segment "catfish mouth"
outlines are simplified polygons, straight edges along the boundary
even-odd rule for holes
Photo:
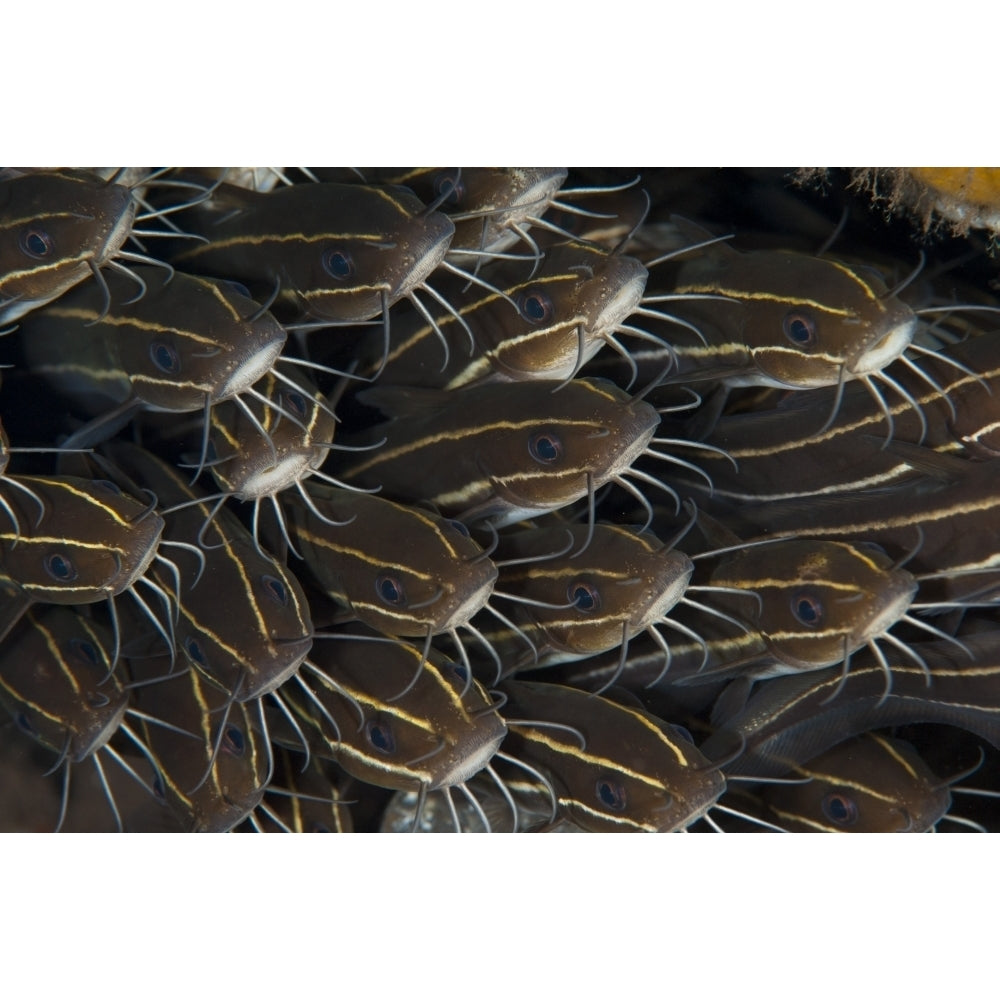
[[[248,817],[263,799],[265,788],[261,787],[250,792],[243,801],[230,797],[227,793],[222,796],[223,804],[210,814],[199,817],[193,827],[193,832],[217,833],[228,832]]]
[[[457,627],[465,624],[480,610],[485,606],[491,596],[497,576],[495,568],[493,574],[448,615],[444,622],[440,623],[439,630],[445,630]]]
[[[562,171],[553,171],[532,184],[527,188],[510,203],[508,215],[509,220],[515,222],[524,217],[527,209],[539,209],[543,211],[560,190],[566,179],[566,173]]]
[[[617,258],[617,270],[623,273],[616,274],[613,286],[615,289],[609,301],[605,303],[593,321],[591,332],[597,335],[613,331],[641,306],[641,299],[645,291],[648,275],[647,269],[636,261],[634,267],[624,267],[624,265],[633,263],[631,258]]]
[[[624,473],[643,453],[659,426],[660,416],[654,408],[640,401],[632,419],[625,418],[620,425],[621,433],[617,438],[618,442],[625,439],[620,448],[605,456],[607,464],[603,472],[594,471],[594,488],[602,486],[614,476]]]
[[[212,398],[213,403],[225,400],[246,390],[266,375],[274,365],[285,343],[285,339],[282,335],[267,343],[261,344],[251,355],[241,362]]]
[[[918,588],[917,582],[912,577],[910,581],[899,581],[884,598],[874,616],[861,631],[852,633],[851,638],[860,646],[885,634],[908,609],[913,600]]]
[[[124,698],[119,705],[94,734],[87,734],[87,738],[72,756],[72,762],[78,763],[104,747],[118,729],[129,706],[128,698]]]
[[[847,360],[847,372],[854,377],[860,377],[880,371],[902,354],[911,343],[917,327],[917,317],[911,314],[895,325],[872,346],[867,346],[856,356]]]
[[[431,217],[413,219],[414,223],[420,226],[420,234],[409,244],[416,259],[412,267],[401,276],[396,290],[390,293],[390,303],[407,296],[416,288],[421,287],[429,276],[434,272],[444,259],[448,251],[455,232],[454,223],[446,216],[440,213],[435,213]]]
[[[662,619],[677,603],[683,597],[694,570],[694,565],[688,561],[689,564],[680,575],[673,577],[649,607],[647,611],[635,625],[636,631],[641,631]]]
[[[285,654],[285,662],[279,667],[266,663],[262,670],[256,670],[248,678],[244,690],[240,692],[240,701],[252,700],[274,691],[294,675],[311,650],[313,641],[311,636],[295,640],[281,640],[279,649]]]
[[[498,716],[495,716],[497,726],[483,727],[484,733],[475,732],[469,739],[470,745],[457,763],[441,779],[430,786],[429,790],[460,784],[470,779],[489,764],[508,732]]]
[[[115,255],[128,238],[133,226],[138,204],[133,197],[130,190],[120,185],[115,185],[115,189],[119,187],[124,194],[125,198],[119,214],[108,235],[99,248],[95,251],[94,258],[98,266],[102,265]]]
[[[243,500],[261,498],[274,495],[283,489],[307,477],[314,468],[311,461],[315,458],[312,449],[297,448],[289,453],[280,455],[277,464],[253,472],[244,482],[238,493],[238,498]]]

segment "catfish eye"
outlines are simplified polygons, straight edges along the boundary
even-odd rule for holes
[[[305,398],[301,393],[293,391],[285,391],[282,395],[282,400],[293,415],[304,419],[306,416],[307,408]]]
[[[324,252],[322,258],[322,265],[329,275],[338,280],[345,280],[353,275],[355,271],[355,265],[351,254],[339,250],[331,249]]]
[[[791,610],[796,619],[801,623],[809,627],[814,627],[820,624],[823,614],[823,607],[821,602],[811,593],[801,591],[794,593],[791,599]]]
[[[549,320],[552,316],[554,309],[552,302],[548,295],[536,288],[522,293],[517,300],[518,307],[522,317],[532,323],[540,323]]]
[[[91,641],[74,638],[70,640],[70,648],[77,659],[91,666],[97,667],[100,663],[100,658],[96,647]]]
[[[157,772],[153,777],[152,788],[155,797],[161,801],[165,801],[166,797],[164,784],[161,773]]]
[[[161,371],[168,374],[176,374],[180,369],[180,360],[176,350],[169,344],[163,341],[154,341],[150,346],[150,356],[155,366]]]
[[[581,580],[571,584],[568,589],[568,597],[576,609],[585,613],[593,611],[600,607],[600,595],[597,589],[589,583]]]
[[[384,603],[397,606],[405,603],[405,594],[401,582],[396,578],[386,574],[382,574],[376,578],[375,584],[378,595]]]
[[[225,730],[222,743],[222,748],[235,756],[243,756],[245,749],[245,737],[241,730],[235,725],[229,725]]]
[[[395,742],[389,726],[376,720],[369,720],[365,727],[366,736],[370,744],[381,753],[392,754],[395,750]]]
[[[222,284],[226,285],[237,294],[249,299],[253,299],[250,292],[246,285],[232,279],[222,279]]]
[[[117,495],[122,495],[122,492],[119,486],[110,480],[101,479],[99,480],[93,480],[92,485],[105,491]]]
[[[37,735],[37,730],[30,718],[25,712],[18,712],[14,718],[17,727],[27,734],[33,736]]]
[[[858,808],[854,799],[839,793],[830,793],[822,799],[821,807],[824,815],[832,822],[841,826],[853,825],[858,820]]]
[[[436,200],[443,197],[443,203],[457,207],[464,199],[466,193],[464,184],[457,178],[453,172],[446,171],[437,174],[434,179],[432,187]]]
[[[465,537],[470,537],[469,528],[460,521],[452,519],[448,521],[451,527],[452,527],[462,535]]]
[[[71,581],[77,577],[77,571],[72,562],[66,557],[58,553],[53,553],[46,557],[44,564],[45,568],[49,575],[59,582],[65,583]]]
[[[801,347],[811,347],[815,345],[816,339],[816,323],[809,313],[801,311],[794,311],[787,313],[782,322],[783,331],[788,340],[795,345]]]
[[[288,602],[288,591],[282,580],[270,575],[262,575],[261,582],[267,595],[277,604],[281,606],[286,606]]]
[[[626,808],[627,802],[626,792],[622,784],[609,776],[601,776],[596,783],[596,791],[598,799],[606,808],[615,812],[621,812]]]
[[[563,448],[561,441],[555,434],[546,431],[533,435],[529,441],[529,452],[536,461],[543,464],[550,464],[555,462],[562,456]]]
[[[468,680],[468,672],[464,665],[452,662],[451,667],[455,674],[464,682]]]
[[[49,234],[43,230],[35,228],[23,230],[19,237],[19,246],[26,255],[36,259],[45,259],[51,254],[53,247],[53,242]]]
[[[195,663],[203,667],[207,667],[207,659],[202,648],[196,639],[192,636],[188,636],[184,641],[184,649],[189,658]]]

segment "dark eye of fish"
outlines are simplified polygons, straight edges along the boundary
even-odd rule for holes
[[[448,523],[458,532],[465,537],[471,537],[468,528],[460,521],[452,519]]]
[[[184,642],[184,647],[185,651],[191,660],[203,667],[207,666],[207,660],[203,651],[200,645],[194,637],[188,636]]]
[[[252,298],[250,291],[246,285],[231,279],[225,279],[223,283],[237,293],[247,298]]]
[[[457,206],[464,200],[466,192],[464,184],[460,180],[456,181],[454,173],[446,171],[436,174],[432,182],[434,194],[436,199],[444,196],[444,203],[453,206]]]
[[[93,480],[93,485],[116,495],[122,495],[122,491],[118,485],[109,480]]]
[[[162,778],[158,773],[153,777],[152,789],[156,798],[161,802],[166,800],[165,789]]]
[[[36,735],[36,730],[27,714],[23,712],[18,712],[14,717],[16,725],[25,733],[32,736]]]
[[[91,642],[77,638],[73,638],[70,642],[70,647],[74,654],[80,659],[85,661],[91,665],[98,666],[100,661],[96,647]]]
[[[355,271],[355,265],[351,254],[338,250],[328,250],[323,253],[322,261],[324,269],[333,277],[339,280],[345,280],[353,275]]]
[[[366,735],[368,740],[373,747],[383,753],[390,754],[395,751],[395,743],[390,727],[375,720],[370,720],[366,725]]]
[[[783,332],[792,343],[800,347],[813,347],[816,341],[816,323],[810,314],[800,311],[791,311],[783,318]]]
[[[291,391],[282,392],[282,400],[289,410],[296,416],[300,418],[305,418],[307,410],[305,399],[301,393]]]
[[[821,621],[823,608],[821,602],[812,594],[800,591],[794,594],[791,599],[791,608],[796,619],[804,625],[811,627],[818,625]]]
[[[245,740],[244,735],[240,729],[234,725],[229,725],[225,731],[222,744],[222,748],[236,756],[242,757],[245,751]]]
[[[596,790],[598,798],[607,809],[617,812],[625,810],[627,803],[627,799],[625,790],[621,783],[609,777],[602,776],[596,783]]]
[[[550,464],[555,462],[562,456],[563,448],[561,441],[558,437],[550,432],[541,432],[532,436],[529,442],[529,451],[533,459],[543,464]]]
[[[452,664],[452,669],[456,675],[460,679],[464,682],[468,679],[468,672],[464,666],[460,664]]]
[[[53,248],[53,241],[46,231],[38,229],[29,229],[22,232],[19,239],[19,245],[23,252],[34,259],[43,259],[49,256]]]
[[[842,826],[854,825],[858,818],[858,810],[856,802],[847,796],[837,793],[830,793],[823,799],[821,804],[824,815],[832,822]]]
[[[167,374],[176,374],[180,369],[180,360],[175,348],[162,341],[154,341],[150,346],[150,357],[157,368]]]
[[[592,585],[585,581],[576,581],[568,587],[568,596],[577,610],[588,613],[600,607],[600,596],[598,590]]]
[[[68,582],[76,578],[77,571],[72,562],[66,557],[58,553],[54,553],[45,558],[44,564],[46,571],[55,579],[60,582]]]
[[[281,580],[271,575],[263,575],[261,578],[266,594],[273,599],[276,604],[283,606],[287,605],[288,599],[288,594],[287,589]]]
[[[386,604],[395,605],[400,605],[404,604],[406,599],[401,582],[396,578],[383,573],[375,581],[376,589],[379,596]]]
[[[550,319],[554,311],[552,302],[548,295],[538,290],[530,290],[521,294],[518,299],[518,307],[523,318],[533,323],[541,323]]]

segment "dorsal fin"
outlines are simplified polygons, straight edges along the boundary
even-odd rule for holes
[[[946,484],[956,483],[967,475],[972,464],[968,459],[942,453],[917,444],[894,440],[885,445],[885,451],[898,457],[917,471]],[[880,442],[881,439],[871,435],[861,435],[872,442]]]
[[[688,244],[701,244],[708,240],[716,239],[721,235],[711,231],[695,221],[673,213],[670,217],[670,222]],[[724,241],[720,241],[707,248],[694,249],[688,254],[679,254],[672,260],[679,261],[693,258],[708,253],[717,253],[723,256],[734,256],[740,253]]]

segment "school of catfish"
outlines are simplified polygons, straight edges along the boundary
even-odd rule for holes
[[[0,823],[2,831],[539,832],[987,831],[1000,828],[1000,305],[998,263],[983,235],[926,234],[861,197],[836,170],[817,188],[782,170],[483,168],[6,169],[0,173]]]

